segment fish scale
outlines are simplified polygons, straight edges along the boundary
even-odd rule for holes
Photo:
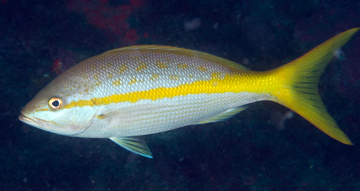
[[[222,121],[246,109],[247,104],[264,100],[274,101],[291,109],[302,116],[328,135],[345,144],[352,144],[348,137],[338,126],[327,111],[317,91],[319,77],[334,55],[360,28],[355,28],[342,33],[325,42],[301,57],[276,69],[262,72],[250,71],[246,68],[233,62],[202,52],[173,47],[148,45],[128,47],[112,50],[86,60],[74,66],[57,77],[36,95],[22,110],[19,119],[24,122],[35,127],[54,133],[71,136],[89,138],[108,138],[128,150],[146,157],[153,157],[145,142],[135,136],[153,134],[191,125]]]
[[[149,90],[160,87],[165,88],[172,88],[184,84],[188,84],[200,80],[207,80],[211,79],[212,75],[217,75],[218,79],[222,77],[226,74],[230,74],[232,71],[229,66],[214,65],[214,63],[197,58],[191,58],[191,56],[187,56],[175,54],[157,52],[150,46],[149,48],[145,47],[142,47],[141,52],[135,48],[136,53],[129,53],[128,50],[124,52],[120,51],[116,52],[112,51],[103,54],[96,57],[91,58],[70,69],[73,76],[74,75],[85,76],[93,86],[101,86],[101,88],[95,88],[91,93],[95,96],[100,98],[116,94],[124,94],[132,92],[136,92]],[[141,64],[145,64],[147,68],[140,71],[137,70]],[[172,62],[173,60],[186,61],[186,63],[182,62]],[[159,76],[155,79],[151,79],[155,75]],[[179,67],[179,65],[186,66],[186,67]],[[106,77],[110,74],[111,78]],[[121,82],[121,84],[117,84],[116,82]],[[198,68],[202,66],[202,70]],[[199,60],[202,61],[199,65]],[[127,69],[121,69],[125,67]]]

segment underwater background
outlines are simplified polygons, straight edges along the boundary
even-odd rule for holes
[[[360,25],[360,1],[352,0],[335,1],[325,0],[288,1],[282,0],[201,0],[122,0],[73,0],[69,1],[51,0],[0,0],[0,186],[0,190],[48,190],[55,191],[90,190],[150,190],[261,191],[303,191],[307,190],[328,191],[360,191],[360,33],[355,35],[343,49],[341,59],[333,60],[320,79],[319,92],[329,112],[353,142],[354,146],[344,145],[323,133],[303,118],[278,104],[270,102],[260,102],[253,104],[245,111],[223,122],[192,126],[154,135],[143,136],[155,158],[149,159],[129,152],[107,139],[74,138],[53,134],[29,126],[17,120],[21,109],[39,91],[55,77],[78,62],[111,49],[132,45],[149,44],[174,46],[207,52],[241,64],[252,70],[264,71],[280,66],[295,59],[336,34]]]

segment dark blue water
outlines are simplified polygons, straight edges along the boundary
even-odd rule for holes
[[[249,109],[224,122],[186,127],[169,132],[144,137],[154,156],[152,160],[126,151],[107,139],[87,139],[66,137],[42,131],[24,124],[17,118],[22,107],[41,89],[61,72],[78,62],[110,49],[132,45],[147,44],[168,45],[204,51],[242,64],[253,70],[268,70],[284,64],[302,55],[317,45],[337,34],[353,27],[360,27],[360,2],[347,0],[341,2],[324,0],[314,1],[262,0],[258,1],[214,0],[202,1],[132,0],[128,1],[86,0],[62,1],[30,1],[0,0],[0,154],[0,190],[51,190],[55,191],[90,190],[187,190],[225,191],[236,190],[270,191],[274,190],[299,191],[311,190],[324,191],[360,190],[360,141],[360,34],[356,34],[344,48],[344,59],[331,62],[320,80],[319,91],[329,112],[353,142],[354,146],[343,145],[324,134],[297,114],[285,121],[280,121],[289,110],[275,103],[267,102],[252,104]],[[53,65],[58,59],[64,64],[60,69]]]

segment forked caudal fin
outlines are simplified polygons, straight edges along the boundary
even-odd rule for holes
[[[321,75],[326,67],[333,57],[335,52],[339,50],[360,28],[354,28],[337,35],[323,43],[301,57],[285,65],[270,71],[277,78],[282,80],[282,89],[271,93],[278,99],[276,101],[294,111],[306,119],[322,131],[331,137],[345,144],[352,145],[352,143],[347,136],[338,126],[333,118],[328,113],[319,95],[317,86]]]

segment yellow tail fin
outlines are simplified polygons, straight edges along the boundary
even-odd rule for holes
[[[327,111],[318,93],[318,88],[317,88],[320,77],[326,67],[333,57],[335,52],[341,48],[360,28],[355,28],[344,32],[328,40],[301,57],[283,66],[271,71],[278,79],[282,79],[283,83],[282,91],[273,92],[273,93],[277,99],[276,101],[294,111],[306,119],[322,131],[331,137],[345,144],[352,145],[352,143],[347,136],[338,126],[334,120]]]

